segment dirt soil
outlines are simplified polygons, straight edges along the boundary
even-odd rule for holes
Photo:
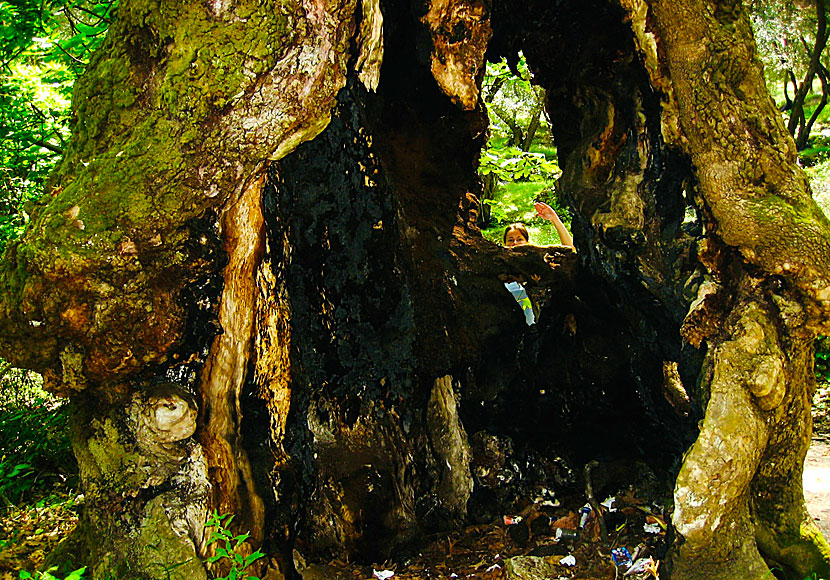
[[[659,508],[637,497],[633,491],[616,497],[612,518],[604,518],[611,524],[606,540],[602,537],[598,519],[591,512],[583,528],[579,528],[580,514],[561,506],[532,505],[521,514],[513,514],[491,524],[473,526],[436,539],[415,557],[405,562],[387,562],[368,567],[354,567],[337,560],[321,565],[299,566],[303,580],[354,580],[370,578],[398,580],[448,580],[469,578],[492,580],[508,578],[508,568],[527,573],[532,568],[536,575],[523,577],[583,580],[615,580],[618,571],[612,559],[612,548],[626,547],[633,556],[639,547],[641,574],[631,574],[627,579],[659,578],[659,560],[666,552],[665,524]],[[568,530],[562,538],[557,539],[556,529]]]
[[[556,540],[556,528],[575,530],[579,528],[579,513],[563,507],[532,506],[524,512],[487,525],[472,526],[447,536],[438,537],[419,554],[408,561],[378,563],[371,567],[359,567],[336,560],[324,565],[299,566],[303,580],[355,580],[362,579],[421,580],[474,578],[485,580],[499,580],[511,577],[506,570],[520,563],[525,571],[535,566],[536,576],[561,580],[612,580],[621,577],[626,568],[617,569],[612,558],[612,549],[624,547],[640,562],[643,571],[625,577],[642,580],[660,578],[660,560],[665,556],[666,544],[665,522],[659,507],[637,497],[636,492],[632,490],[616,497],[614,517],[605,519],[611,522],[606,542],[601,536],[598,519],[591,515],[576,540]],[[808,510],[826,537],[830,539],[830,432],[826,429],[830,421],[825,421],[810,448],[805,462],[804,487]],[[269,578],[267,570],[262,577]]]
[[[830,539],[830,442],[826,439],[814,439],[806,457],[803,481],[805,498],[809,512],[821,530],[826,539]]]
[[[825,538],[830,540],[830,384],[820,384],[814,399],[813,410],[814,429],[813,440],[805,460],[803,480],[805,499],[809,512],[821,530]]]

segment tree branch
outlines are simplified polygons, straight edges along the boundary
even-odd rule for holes
[[[86,63],[73,55],[64,49],[57,41],[54,45],[62,52],[71,59],[77,64],[81,66],[86,66]]]
[[[495,96],[504,84],[506,80],[504,77],[496,77],[493,83],[487,89],[486,93],[483,98],[484,102],[488,104],[492,103]]]
[[[61,147],[39,139],[27,138],[30,143],[34,144],[53,152],[62,155],[64,151]]]
[[[95,24],[88,24],[93,27],[98,25],[103,22],[109,25],[111,23],[110,19],[98,14],[93,11],[78,4],[77,4],[72,7],[98,19],[98,22]]]
[[[491,103],[490,108],[497,117],[508,126],[511,131],[512,136],[511,139],[511,145],[521,147],[523,140],[523,132],[516,121],[515,116],[511,117],[500,107],[496,103]]]
[[[802,149],[807,146],[807,142],[813,126],[819,115],[828,102],[828,70],[820,63],[817,73],[822,86],[822,94],[820,102],[807,122],[803,133],[799,133],[799,141],[796,141],[797,148]]]
[[[809,65],[794,97],[792,111],[787,128],[791,135],[795,138],[798,148],[802,149],[806,144],[809,134],[805,135],[806,123],[803,108],[806,97],[812,87],[812,83],[821,65],[820,57],[828,42],[827,25],[824,0],[816,0],[817,29],[815,43],[812,51]],[[806,40],[802,38],[802,43],[806,45]],[[805,145],[798,146],[799,142]]]

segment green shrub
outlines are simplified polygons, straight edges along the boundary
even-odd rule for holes
[[[821,336],[816,339],[815,346],[815,371],[818,380],[826,383],[830,383],[830,337],[826,336]]]
[[[494,147],[490,146],[481,154],[479,169],[479,174],[483,176],[493,173],[501,182],[522,181],[529,180],[534,177],[549,178],[557,176],[560,172],[556,161],[548,160],[544,153],[528,152],[522,151],[516,147]]]
[[[56,571],[58,567],[52,567],[45,571],[41,572],[35,572],[34,574],[24,571],[19,571],[19,580],[61,580],[52,574],[52,572]],[[82,580],[87,567],[83,567],[72,572],[63,579],[64,580]]]
[[[77,464],[71,449],[68,433],[68,410],[61,400],[52,397],[42,389],[39,375],[6,366],[0,384],[3,394],[0,403],[0,500],[7,505],[35,499],[44,493],[48,493],[56,482],[72,484],[77,476]]]
[[[805,167],[805,171],[809,177],[814,198],[819,206],[830,219],[830,153],[824,152],[814,158],[812,163]],[[806,161],[802,160],[803,164]]]

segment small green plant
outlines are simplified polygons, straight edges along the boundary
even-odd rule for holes
[[[260,580],[256,577],[247,575],[243,572],[257,560],[266,555],[258,550],[245,557],[237,551],[241,544],[247,540],[250,534],[246,533],[234,536],[228,529],[234,516],[229,514],[220,515],[215,509],[205,526],[214,528],[208,540],[208,546],[216,544],[215,555],[206,559],[210,563],[215,563],[227,558],[230,569],[226,576],[218,577],[217,580]]]
[[[19,580],[62,580],[51,573],[59,569],[55,566],[41,572],[36,572],[33,574],[26,571],[19,571]],[[82,580],[85,573],[86,567],[83,567],[71,572],[64,580]]]
[[[29,491],[33,485],[35,472],[29,463],[16,463],[13,461],[7,461],[4,456],[0,462],[0,499],[7,505],[16,505],[25,492]]]

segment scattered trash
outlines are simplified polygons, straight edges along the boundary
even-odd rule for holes
[[[607,498],[599,505],[601,505],[610,511],[615,511],[613,510],[617,509],[612,507],[615,501],[616,501],[616,497],[612,496]]]
[[[498,564],[494,564],[485,570],[488,573],[496,571],[501,569],[501,566]]]
[[[625,546],[611,550],[611,555],[613,563],[618,567],[629,567],[632,563],[631,554]]]
[[[579,535],[577,530],[558,528],[555,531],[555,541],[558,543],[565,541],[576,541]]]
[[[659,561],[655,561],[651,556],[647,558],[642,558],[635,561],[623,575],[625,577],[630,577],[646,579],[649,578],[654,578],[659,580],[658,567],[659,569]]]
[[[385,570],[379,571],[377,570],[373,570],[373,576],[379,580],[387,580],[395,575],[394,571],[389,570]]]
[[[559,563],[562,565],[571,567],[576,566],[576,560],[574,556],[573,555],[569,555],[561,559]]]
[[[645,523],[643,527],[644,532],[651,534],[660,534],[663,530],[659,523]]]
[[[658,514],[662,514],[664,511],[664,507],[657,503],[652,503],[651,506],[653,513]]]
[[[536,504],[545,507],[558,507],[562,504],[555,496],[555,492],[543,487],[540,491],[540,493],[535,497],[534,502]]]
[[[507,526],[519,524],[523,520],[522,516],[516,515],[515,516],[511,515],[504,515],[503,518],[504,525],[508,525]]]
[[[579,528],[583,529],[587,523],[588,518],[592,510],[590,504],[585,504],[579,511],[580,515]]]

